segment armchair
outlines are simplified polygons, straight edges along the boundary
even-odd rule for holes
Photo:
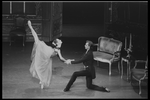
[[[122,44],[123,43],[119,41],[112,38],[103,37],[99,37],[98,40],[98,44],[94,44],[97,46],[97,51],[95,51],[93,52],[94,60],[103,62],[108,63],[109,63],[109,75],[111,75],[111,67],[112,63],[119,61],[118,62],[118,68],[120,73],[120,61],[119,63],[120,59],[120,55]]]
[[[142,92],[141,88],[141,84],[144,80],[148,80],[148,57],[146,61],[144,60],[137,60],[135,61],[135,65],[133,69],[131,69],[131,85],[133,86],[134,85],[133,82],[134,80],[138,81],[139,89],[139,94],[143,93]],[[142,64],[143,66],[145,68],[142,68]]]
[[[12,30],[9,32],[10,42],[10,47],[13,39],[14,41],[15,37],[23,37],[23,47],[24,45],[24,41],[25,43],[26,36],[25,23],[26,23],[25,18],[24,18],[20,16],[16,17],[18,18],[15,18],[14,22],[14,26]]]

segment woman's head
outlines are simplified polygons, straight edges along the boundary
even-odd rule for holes
[[[54,45],[58,48],[60,48],[62,44],[62,41],[60,39],[56,39],[51,43]]]

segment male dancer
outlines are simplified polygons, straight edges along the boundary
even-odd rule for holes
[[[88,89],[100,91],[106,92],[110,92],[107,88],[103,87],[100,87],[96,85],[92,84],[92,79],[95,79],[96,78],[95,69],[93,65],[93,60],[94,62],[93,55],[92,47],[90,47],[94,44],[92,42],[87,40],[85,44],[85,49],[87,50],[86,52],[80,60],[73,61],[69,60],[66,61],[67,64],[74,64],[83,63],[85,68],[85,70],[79,71],[74,72],[69,82],[64,90],[64,92],[65,92],[69,91],[71,86],[75,81],[77,77],[82,76],[86,76],[86,85]]]

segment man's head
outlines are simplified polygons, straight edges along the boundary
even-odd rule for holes
[[[85,49],[90,49],[93,44],[93,42],[88,40],[87,40],[85,44]]]

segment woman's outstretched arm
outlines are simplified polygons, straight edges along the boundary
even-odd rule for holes
[[[34,38],[34,39],[36,43],[39,39],[37,35],[37,34],[33,28],[31,24],[31,21],[29,19],[28,24],[28,25],[31,30],[31,32]]]
[[[56,50],[61,61],[66,62],[66,59],[63,58],[61,54],[60,50]]]

